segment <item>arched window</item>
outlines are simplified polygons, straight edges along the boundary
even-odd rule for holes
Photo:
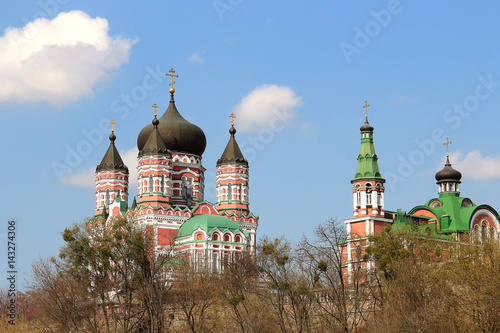
[[[235,242],[240,243],[241,243],[241,238],[238,234],[235,238]]]
[[[494,227],[490,227],[489,230],[489,239],[492,241],[496,240],[495,239],[495,229]]]
[[[480,242],[481,240],[481,229],[480,224],[476,224],[474,228],[474,239],[476,242]]]
[[[214,233],[212,237],[213,240],[219,240],[219,234],[218,233]]]
[[[117,191],[117,197],[121,199],[121,191],[119,188]]]
[[[109,206],[110,204],[110,190],[108,189],[106,189],[106,195],[105,193],[106,197],[106,205]]]
[[[481,238],[483,239],[487,239],[488,235],[488,224],[486,220],[483,220],[481,224]]]
[[[231,241],[231,238],[229,234],[225,234],[227,235],[224,235],[224,241],[229,242]]]
[[[149,192],[153,192],[154,191],[153,176],[154,175],[149,175]]]
[[[371,199],[372,191],[371,186],[370,184],[366,184],[366,201],[367,205],[372,205],[372,199],[371,201],[372,197]]]

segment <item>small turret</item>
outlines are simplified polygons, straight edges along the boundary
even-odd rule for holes
[[[216,178],[217,184],[217,209],[226,211],[227,213],[234,212],[238,213],[243,212],[249,212],[248,184],[249,180],[249,173],[248,162],[244,157],[235,139],[236,130],[234,127],[234,112],[230,117],[232,118],[231,127],[229,131],[230,135],[229,141],[221,157],[217,162],[217,174]]]
[[[115,145],[116,136],[114,133],[115,120],[111,120],[111,135],[109,136],[110,144],[100,164],[96,168],[96,206],[95,211],[96,215],[101,214],[104,208],[109,206],[117,197],[126,202],[128,199],[128,179],[129,173],[128,168],[124,163]]]
[[[448,140],[448,136],[443,144],[446,145],[446,161],[445,165],[443,169],[436,173],[435,177],[437,181],[439,188],[439,194],[448,193],[453,193],[458,196],[460,194],[459,190],[459,186],[462,175],[461,173],[453,168],[449,160],[449,146],[452,142]]]

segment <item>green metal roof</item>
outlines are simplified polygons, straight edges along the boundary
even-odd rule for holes
[[[431,199],[424,205],[418,206],[412,209],[409,213],[411,214],[420,209],[425,209],[433,213],[438,220],[439,227],[439,231],[445,232],[468,231],[471,218],[474,212],[478,206],[468,199],[471,203],[471,207],[463,207],[462,203],[466,198],[459,197],[457,193],[441,193],[439,197]],[[431,202],[439,201],[441,205],[440,207],[431,207]]]
[[[470,230],[470,225],[472,217],[478,209],[486,209],[490,211],[498,218],[499,216],[495,209],[488,205],[477,205],[468,198],[459,197],[459,193],[441,193],[438,198],[431,198],[426,204],[414,207],[409,213],[408,215],[418,217],[412,214],[419,210],[424,209],[429,211],[436,216],[438,223],[438,231],[442,233],[465,232]],[[437,201],[442,205],[439,207],[431,207],[431,203],[436,201]],[[462,205],[465,200],[470,201],[470,207]],[[396,219],[394,224],[406,222],[401,219]]]
[[[247,237],[249,236],[248,232],[243,230],[237,223],[223,216],[217,215],[201,214],[203,215],[196,215],[190,218],[183,223],[178,232],[177,237],[181,237],[190,235],[199,228],[203,230],[208,234],[211,234],[212,231],[216,229],[220,230],[222,233],[228,230],[234,233],[240,231]]]
[[[373,126],[362,126],[361,129],[361,144],[360,153],[357,158],[358,162],[356,174],[355,175],[353,181],[363,179],[378,179],[383,180],[382,176],[379,169],[378,162],[378,156],[376,155],[373,138]]]

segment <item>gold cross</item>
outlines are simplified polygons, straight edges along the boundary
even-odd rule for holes
[[[175,71],[172,67],[170,71],[169,69],[169,72],[170,74],[167,73],[166,76],[170,76],[171,78],[171,83],[169,84],[170,86],[172,91],[170,92],[175,92],[174,85],[175,84],[174,77],[179,77],[179,75],[174,75]]]
[[[113,119],[109,122],[111,125],[111,131],[114,132],[114,126],[116,123]]]
[[[453,143],[447,139],[449,138],[447,137],[446,136],[446,141],[442,144],[447,146],[446,147],[447,157],[449,157],[449,145]]]
[[[365,105],[363,107],[365,110],[365,117],[367,121],[367,111],[368,107],[370,107],[369,103],[368,105],[366,100],[365,99]]]
[[[157,103],[153,103],[155,104],[152,106],[155,110],[154,111],[154,115],[156,118],[157,114],[157,110],[158,106]]]
[[[237,117],[233,114],[235,113],[230,113],[232,114],[228,117],[232,118],[231,123],[232,126],[234,126],[234,119]]]

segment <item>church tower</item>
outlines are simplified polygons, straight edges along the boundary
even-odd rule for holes
[[[248,189],[249,174],[248,161],[244,158],[235,138],[236,130],[234,127],[234,114],[231,114],[232,120],[231,127],[229,131],[230,135],[229,141],[221,157],[217,162],[216,180],[217,184],[217,209],[220,211],[225,211],[230,214],[234,212],[235,214],[244,213],[248,213],[249,209],[248,194]]]
[[[217,197],[216,208],[222,216],[225,216],[238,223],[245,231],[249,232],[250,240],[251,252],[255,254],[256,235],[256,231],[258,224],[258,216],[251,213],[249,209],[249,167],[248,162],[244,157],[235,139],[236,130],[234,127],[234,112],[231,116],[230,138],[222,155],[217,162],[216,180],[217,186]]]
[[[115,145],[116,136],[114,133],[115,120],[111,120],[111,135],[109,136],[110,144],[101,162],[96,168],[96,175],[95,179],[96,185],[96,200],[95,215],[103,215],[108,214],[110,205],[116,200],[127,202],[128,200],[128,180],[129,172],[127,166],[125,166]]]
[[[367,247],[367,237],[382,230],[388,223],[392,223],[391,219],[385,218],[384,197],[385,185],[385,179],[383,179],[378,166],[378,157],[375,150],[373,137],[374,127],[368,123],[367,109],[369,106],[365,100],[365,123],[360,127],[361,137],[361,145],[360,152],[357,158],[357,172],[352,180],[353,214],[354,218],[345,220],[347,228],[347,240],[346,245],[343,249],[344,259],[348,281],[352,283],[353,273],[364,269],[364,273],[373,268],[374,261],[362,261],[362,258],[365,253],[364,249]]]
[[[152,106],[155,108],[155,116],[152,122],[153,129],[143,148],[139,151],[138,158],[138,194],[139,204],[150,205],[154,207],[163,206],[167,207],[170,203],[170,188],[172,168],[172,159],[170,151],[166,147],[158,130],[159,121],[156,115],[158,105],[156,103]]]
[[[170,101],[168,108],[159,120],[159,124],[156,126],[158,134],[162,138],[165,148],[169,150],[171,154],[171,175],[168,187],[169,193],[169,200],[172,205],[190,209],[197,204],[204,201],[204,169],[201,162],[202,155],[206,147],[206,138],[204,132],[197,126],[184,119],[176,108],[174,97],[175,90],[173,87],[174,83],[173,78],[178,76],[173,74],[176,72],[172,68],[167,76],[171,76]],[[138,137],[137,142],[139,151],[142,151],[146,144],[155,127],[153,123],[143,128]],[[149,179],[139,178],[139,184],[148,184]],[[139,194],[138,206],[139,205],[147,199]],[[160,181],[160,178],[153,181]]]

